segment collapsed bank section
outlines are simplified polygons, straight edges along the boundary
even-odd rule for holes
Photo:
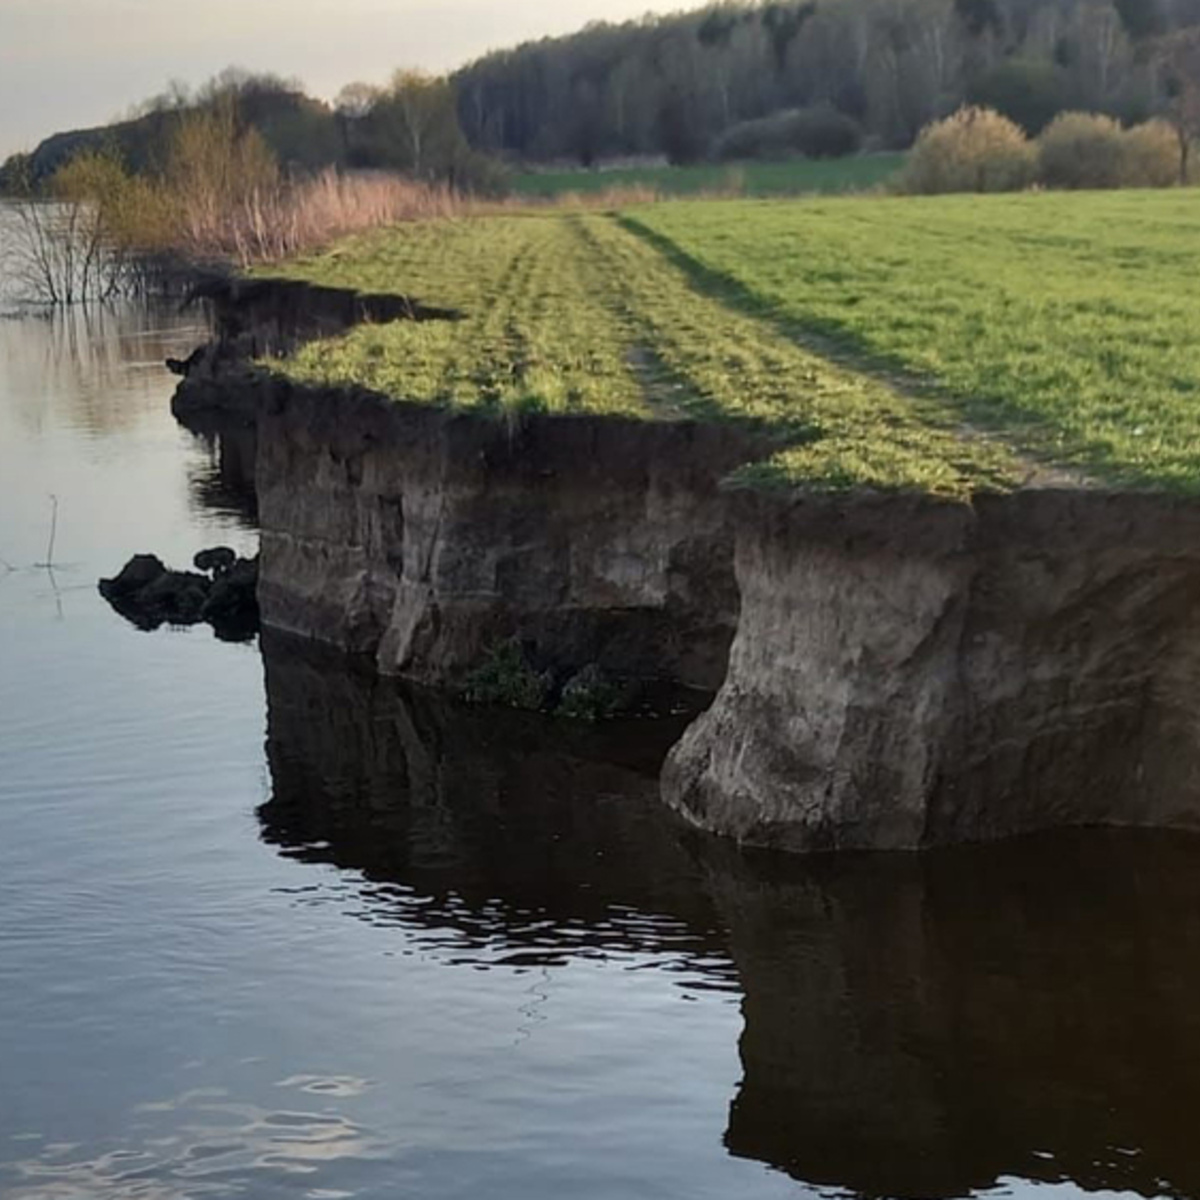
[[[1084,378],[1076,405],[1053,393],[1039,406],[1010,362],[1006,393],[988,404],[832,321],[825,205],[659,205],[620,216],[590,212],[507,215],[417,226],[362,237],[287,268],[292,306],[297,282],[346,295],[414,297],[408,319],[371,320],[272,358],[269,279],[257,282],[252,316],[234,289],[220,301],[225,344],[191,364],[179,398],[224,396],[257,413],[264,622],[374,657],[381,671],[460,691],[586,712],[639,682],[691,687],[716,697],[672,753],[663,779],[667,800],[700,826],[754,843],[797,849],[913,847],[1063,824],[1114,822],[1199,826],[1200,514],[1189,474],[1200,458],[1193,419],[1184,404],[1111,402]],[[848,312],[866,275],[886,292],[890,270],[859,228],[860,256],[842,246]],[[844,201],[843,225],[870,219],[893,220],[892,203]],[[977,315],[962,313],[967,329],[941,328],[948,362]],[[894,341],[904,323],[895,313],[875,325]],[[948,221],[916,204],[906,221]],[[894,230],[886,253],[920,231]],[[799,294],[789,271],[814,283]],[[1144,452],[1147,425],[1160,452]]]

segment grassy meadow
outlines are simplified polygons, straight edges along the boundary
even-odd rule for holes
[[[416,224],[362,236],[288,267],[292,276],[370,291],[403,291],[464,311],[461,323],[363,326],[340,338],[312,344],[278,368],[311,382],[359,383],[408,400],[496,411],[586,412],[736,422],[776,435],[778,452],[740,472],[743,482],[832,488],[871,487],[956,495],[1017,484],[1037,464],[1064,465],[1110,483],[1200,492],[1200,350],[1192,333],[1200,303],[1200,207],[1191,193],[1167,191],[939,198],[668,202],[616,212],[556,211]]]
[[[1195,333],[1200,306],[1200,194],[1173,190],[881,199],[842,203],[660,206],[633,217],[702,289],[799,336],[822,334],[858,368],[901,376],[910,387],[938,392],[978,428],[1003,434],[1030,452],[1123,483],[1200,488],[1200,350]]]
[[[509,184],[516,195],[533,198],[557,198],[570,193],[589,194],[611,190],[648,189],[666,196],[688,196],[704,193],[735,192],[755,197],[812,194],[833,194],[871,190],[887,183],[900,169],[906,156],[902,153],[881,153],[826,160],[801,159],[779,162],[709,163],[684,166],[652,166],[591,170],[531,171],[514,175]]]

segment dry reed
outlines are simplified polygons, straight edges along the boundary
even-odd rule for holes
[[[322,246],[348,234],[405,221],[453,217],[463,214],[466,201],[449,187],[378,173],[339,174],[331,169],[312,179],[249,190],[234,202],[216,210],[190,211],[186,198],[182,202],[183,251],[197,258],[229,258],[242,265],[278,261]]]
[[[384,173],[365,172],[342,174],[330,169],[313,179],[253,189],[222,209],[189,209],[185,199],[179,225],[183,243],[179,248],[191,258],[228,258],[242,266],[276,262],[321,248],[349,234],[406,222],[458,218],[548,208],[589,210],[618,208],[661,200],[661,193],[646,186],[624,186],[593,193],[569,193],[546,201],[523,197],[489,198],[459,192],[447,185],[422,182]]]

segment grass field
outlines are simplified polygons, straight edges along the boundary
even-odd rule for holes
[[[360,383],[405,399],[506,413],[580,411],[740,422],[778,435],[779,452],[742,472],[743,481],[840,488],[866,486],[954,494],[1015,484],[1030,471],[1028,458],[1079,468],[1101,480],[1200,492],[1200,350],[1193,333],[1200,306],[1200,207],[1189,193],[1160,192],[974,198],[684,202],[641,206],[622,214],[555,212],[414,225],[362,237],[288,269],[313,281],[374,291],[405,291],[464,310],[462,323],[362,327],[339,339],[310,345],[280,368],[307,381]]]
[[[904,154],[886,153],[831,160],[795,160],[783,162],[750,162],[738,164],[713,164],[521,173],[512,178],[512,189],[517,195],[533,197],[558,197],[568,193],[595,193],[612,189],[649,188],[668,196],[731,191],[751,196],[785,196],[814,193],[831,194],[870,190],[887,182],[902,167]]]
[[[1028,450],[1118,482],[1200,488],[1200,196],[1189,191],[1127,192],[890,199],[797,205],[662,205],[635,216],[707,291],[789,330],[827,334],[861,366],[904,373],[920,384],[934,384],[975,426],[1004,433]]]

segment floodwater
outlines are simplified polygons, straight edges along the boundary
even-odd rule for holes
[[[94,585],[138,551],[181,565],[205,545],[256,546],[245,438],[200,438],[172,421],[164,356],[190,351],[203,331],[171,310],[126,308],[48,316],[25,310],[0,318],[0,1106],[0,1196],[12,1200],[280,1197],[510,1200],[1038,1195],[1200,1196],[1200,840],[1097,832],[925,856],[860,856],[780,863],[749,859],[678,828],[657,806],[654,777],[672,727],[578,728],[451,707],[284,640],[226,645],[205,628],[140,633],[107,608]]]

